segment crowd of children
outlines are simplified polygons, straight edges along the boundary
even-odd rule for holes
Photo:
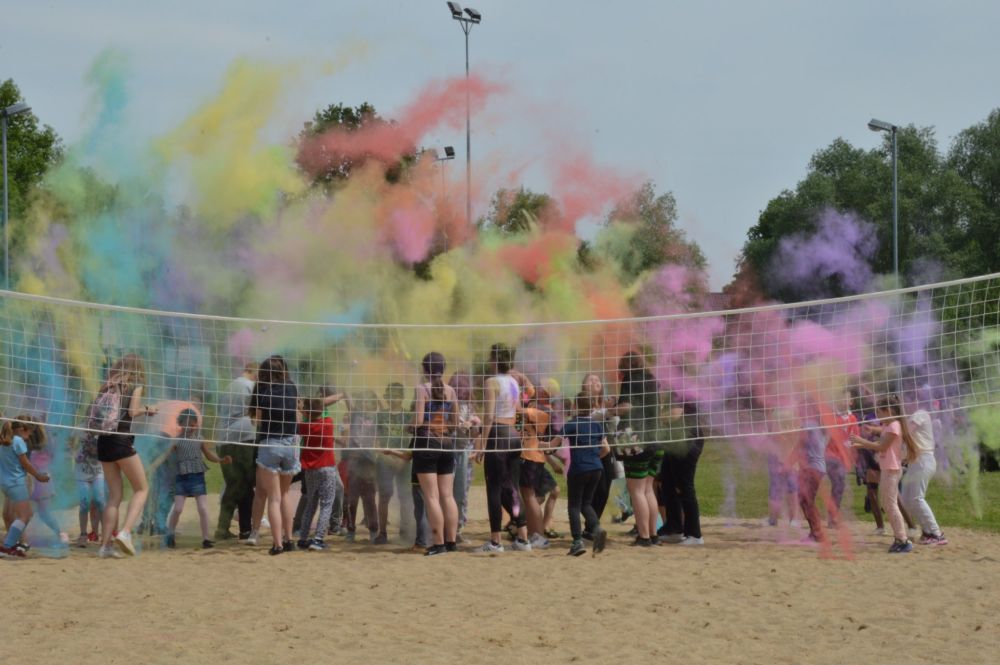
[[[130,425],[140,414],[169,420],[159,437],[167,442],[157,468],[166,468],[169,506],[162,531],[164,547],[177,547],[176,529],[187,498],[195,498],[203,548],[212,548],[218,539],[238,538],[257,546],[262,526],[271,527],[271,555],[297,549],[323,551],[331,534],[355,542],[360,521],[372,545],[384,545],[396,537],[431,556],[457,551],[467,519],[474,464],[483,464],[490,536],[479,551],[503,553],[502,533],[508,530],[515,552],[550,548],[559,489],[556,476],[564,476],[571,541],[568,554],[601,553],[608,539],[601,521],[615,480],[623,477],[628,506],[620,517],[635,514],[634,546],[703,544],[694,478],[704,439],[696,407],[664,398],[639,354],[630,352],[620,360],[617,397],[607,397],[599,375],[587,375],[574,399],[561,398],[553,381],[537,386],[514,366],[514,350],[496,343],[488,356],[493,373],[478,384],[469,372],[454,372],[446,382],[446,358],[431,352],[421,360],[422,378],[408,407],[403,384],[389,383],[380,397],[372,390],[350,395],[328,387],[311,396],[300,394],[282,357],[271,356],[258,366],[249,364],[221,401],[215,438],[223,442],[221,457],[201,432],[201,417],[194,404],[182,402],[143,407],[144,368],[135,355],[116,362],[87,414],[87,431],[74,450],[74,475],[79,494],[79,546],[101,541],[101,558],[135,554],[130,532],[143,510],[149,488]],[[858,418],[851,410],[852,396],[847,393],[832,405],[808,399],[796,413],[777,414],[798,424],[769,458],[771,524],[800,510],[809,527],[808,540],[823,543],[827,537],[816,501],[823,480],[829,478],[826,528],[838,525],[848,469],[854,465],[880,529],[884,509],[893,531],[892,553],[912,551],[905,522],[914,514],[922,527],[921,545],[947,544],[926,500],[927,486],[935,471],[934,423],[925,400],[915,393],[909,418],[898,398],[884,399]],[[51,511],[54,492],[48,470],[53,462],[41,423],[22,416],[4,421],[0,433],[0,479],[7,531],[0,555],[20,559],[28,549],[23,532],[35,514],[61,544],[69,542]],[[227,468],[215,541],[209,528],[205,460]],[[118,508],[123,496],[123,474],[134,490],[124,522],[119,524]],[[330,411],[340,401],[347,409],[339,429]],[[296,480],[302,484],[297,506],[289,489]],[[239,519],[239,535],[229,532],[234,516]],[[399,514],[390,515],[391,499],[397,499]]]

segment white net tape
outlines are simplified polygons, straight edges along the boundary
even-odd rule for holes
[[[234,442],[231,425],[246,409],[227,391],[244,366],[276,353],[285,357],[300,398],[336,393],[347,397],[328,409],[338,425],[338,446],[377,449],[408,447],[410,440],[388,436],[378,423],[390,411],[409,413],[415,386],[422,381],[420,358],[429,351],[441,352],[448,362],[445,376],[473,412],[483,414],[483,382],[494,372],[487,355],[497,341],[516,349],[514,366],[530,384],[547,391],[555,424],[572,417],[572,400],[590,373],[600,379],[605,407],[617,403],[623,392],[633,407],[616,425],[646,443],[709,436],[750,444],[802,429],[801,408],[806,404],[835,404],[850,390],[855,410],[869,410],[880,397],[893,393],[938,414],[944,439],[972,432],[976,416],[1000,402],[1000,274],[836,299],[717,312],[692,312],[653,318],[476,326],[450,325],[335,324],[240,319],[115,307],[0,291],[0,407],[7,418],[24,413],[44,421],[57,450],[77,443],[86,428],[86,414],[113,364],[128,353],[141,357],[145,368],[145,402],[161,407],[157,416],[136,418],[132,429],[148,441],[177,434],[177,413],[191,407],[200,415],[201,436],[210,441]],[[642,368],[622,382],[621,361],[628,352],[637,353]],[[390,405],[390,384],[400,384],[404,400]]]

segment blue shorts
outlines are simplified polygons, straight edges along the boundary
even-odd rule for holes
[[[29,501],[29,495],[26,483],[22,480],[21,482],[10,485],[3,485],[0,489],[5,496],[12,502]]]
[[[174,489],[174,496],[193,497],[207,495],[204,471],[199,473],[179,474],[176,477]]]
[[[258,448],[257,465],[266,470],[284,475],[296,475],[301,469],[299,458],[299,450],[295,445],[295,437],[290,436],[281,438],[265,439]]]

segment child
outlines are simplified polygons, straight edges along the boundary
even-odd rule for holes
[[[99,542],[100,524],[106,502],[106,489],[103,468],[97,457],[97,435],[87,432],[75,455],[74,476],[78,490],[80,535],[77,541],[77,546],[85,548],[89,542]],[[89,515],[92,531],[86,529]]]
[[[796,475],[782,462],[796,445],[795,435],[779,434],[774,437],[774,450],[767,455],[767,462],[769,481],[769,510],[768,525],[777,526],[784,510],[789,525],[794,528],[798,527],[796,516],[796,498],[798,494]],[[798,426],[793,415],[786,409],[775,409],[772,414],[775,421],[770,425],[780,432],[791,432]]]
[[[549,547],[548,539],[544,535],[544,524],[542,508],[536,495],[536,487],[541,483],[545,468],[546,455],[540,446],[548,447],[549,429],[552,418],[548,392],[543,388],[537,388],[529,406],[522,409],[521,415],[522,429],[522,437],[521,468],[519,478],[521,506],[526,515],[530,543],[533,548],[544,549]]]
[[[298,548],[321,552],[327,548],[324,541],[330,522],[330,518],[337,494],[343,491],[336,465],[334,449],[334,419],[323,415],[323,401],[314,397],[305,401],[303,410],[304,422],[299,424],[299,433],[302,438],[301,464],[304,472],[304,484],[307,492],[299,530]],[[314,537],[309,539],[310,529],[318,506],[319,514]]]
[[[570,466],[567,478],[569,520],[573,542],[567,555],[579,556],[585,553],[582,536],[583,532],[580,522],[581,511],[585,518],[587,529],[593,536],[593,554],[600,553],[605,547],[607,534],[601,527],[593,502],[594,495],[601,481],[603,470],[602,458],[610,453],[610,447],[604,433],[604,426],[589,416],[595,407],[595,398],[590,393],[582,392],[577,396],[577,416],[564,426],[562,435],[552,442],[557,447],[564,437],[570,442]]]
[[[26,547],[19,546],[19,540],[32,516],[32,511],[27,489],[26,478],[29,474],[40,482],[49,482],[49,475],[37,471],[28,458],[28,448],[24,438],[30,435],[30,425],[26,416],[20,416],[13,422],[4,420],[0,428],[0,488],[6,500],[12,504],[15,519],[10,525],[0,550],[0,556],[10,558],[25,558]]]
[[[841,393],[840,400],[834,405],[834,411],[828,408],[821,412],[821,422],[829,437],[829,444],[826,450],[826,467],[831,486],[832,504],[827,510],[828,516],[827,524],[831,529],[837,523],[846,483],[847,468],[853,465],[853,452],[850,445],[850,437],[860,433],[856,416],[850,411],[851,393],[846,389]]]
[[[378,498],[378,514],[380,531],[373,544],[388,544],[387,532],[390,500],[396,493],[399,503],[399,535],[404,541],[412,538],[414,534],[412,497],[408,486],[410,474],[410,466],[409,462],[397,456],[384,453],[377,458]],[[386,388],[384,394],[386,408],[379,411],[376,417],[379,447],[397,450],[405,448],[409,441],[407,426],[412,419],[403,405],[405,390],[401,383],[390,383]]]
[[[369,538],[373,543],[379,532],[378,514],[376,504],[377,457],[375,452],[377,425],[378,399],[374,392],[369,390],[357,396],[350,404],[350,425],[348,443],[348,450],[343,454],[349,458],[347,493],[347,542],[353,542],[355,538],[358,501],[362,502],[369,531]]]
[[[38,516],[39,520],[47,526],[56,537],[59,545],[64,545],[68,543],[68,535],[61,531],[59,523],[50,510],[51,499],[55,494],[51,482],[34,482],[30,497],[34,505],[34,511]],[[27,440],[30,460],[37,470],[44,475],[49,475],[49,468],[52,461],[52,457],[46,446],[46,436],[45,431],[39,421],[28,419],[31,423]]]
[[[457,372],[449,379],[449,385],[455,390],[459,403],[459,423],[456,435],[455,473],[453,491],[459,514],[457,542],[463,542],[461,532],[467,522],[468,504],[468,495],[473,475],[473,466],[470,453],[474,445],[474,441],[480,434],[481,421],[474,411],[472,403],[472,378],[467,372]]]
[[[542,505],[543,511],[542,523],[543,527],[543,536],[548,539],[561,537],[553,528],[555,507],[561,491],[552,472],[562,475],[564,474],[564,461],[555,453],[546,453],[546,462],[552,471],[547,468],[543,469],[534,488],[537,501]]]
[[[803,422],[799,440],[786,461],[786,468],[790,471],[798,465],[797,485],[800,508],[809,525],[808,540],[816,543],[824,542],[825,536],[816,503],[816,497],[821,480],[827,474],[826,461],[826,454],[829,438],[825,430],[820,428],[818,419],[810,417]]]
[[[176,454],[176,465],[177,473],[174,485],[175,491],[174,504],[168,516],[165,543],[168,548],[176,547],[175,531],[187,497],[195,497],[203,540],[202,549],[214,548],[214,542],[209,537],[209,518],[207,508],[207,493],[205,481],[206,467],[203,458],[218,464],[232,464],[232,458],[228,455],[220,459],[215,453],[210,443],[201,440],[198,425],[198,414],[192,409],[185,409],[178,415],[178,425],[182,429],[173,447]]]

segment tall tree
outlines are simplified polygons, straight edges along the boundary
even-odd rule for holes
[[[486,217],[479,220],[478,225],[481,230],[492,229],[507,235],[527,232],[547,214],[554,211],[552,198],[548,194],[534,192],[523,187],[516,190],[500,188],[491,199],[490,209]]]
[[[41,126],[37,117],[32,111],[8,118],[8,157],[9,211],[12,220],[22,219],[28,209],[33,191],[41,182],[49,167],[58,161],[62,154],[62,143],[55,131],[48,125]],[[0,107],[6,107],[24,100],[18,87],[13,80],[9,79],[0,84]]]
[[[963,131],[956,138],[949,152],[948,162],[962,180],[974,190],[973,200],[967,203],[961,226],[966,236],[961,248],[960,257],[964,274],[984,274],[1000,271],[1000,109],[994,109],[986,120]]]

